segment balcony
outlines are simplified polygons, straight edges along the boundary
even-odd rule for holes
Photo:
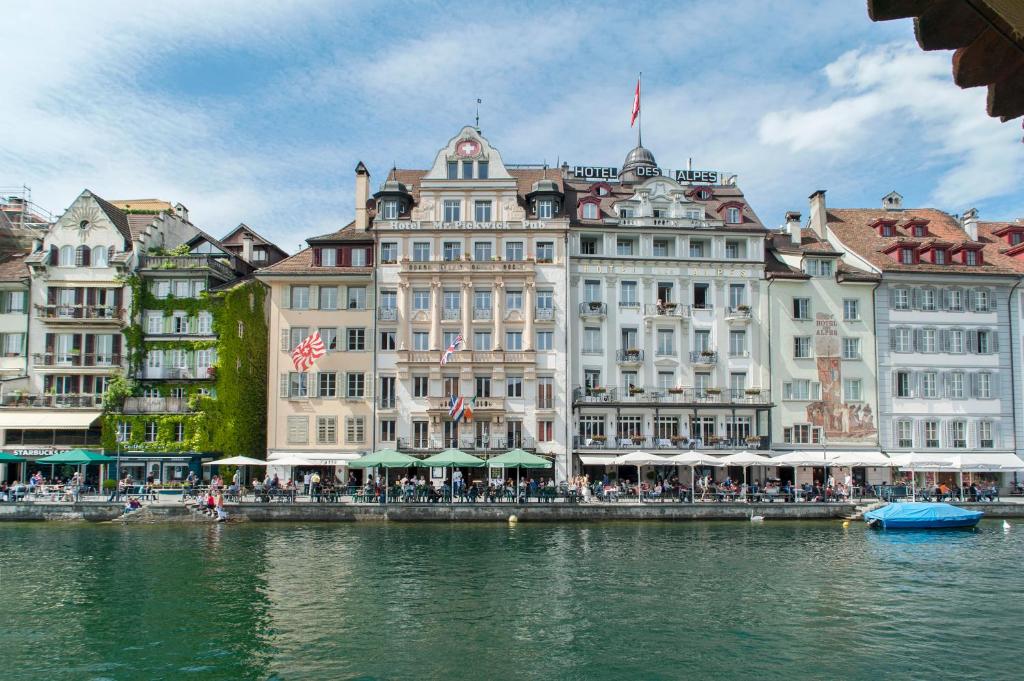
[[[3,408],[71,408],[94,409],[102,407],[102,396],[93,394],[25,394],[9,393],[3,395],[0,404]]]
[[[377,319],[383,321],[397,321],[398,317],[398,310],[395,308],[378,308],[377,313]]]
[[[555,309],[552,307],[547,307],[543,308],[539,307],[535,309],[535,321],[555,321]]]
[[[619,364],[626,365],[639,365],[643,363],[644,359],[644,352],[642,349],[632,348],[621,349],[616,352],[616,360]]]
[[[498,412],[504,414],[505,406],[505,401],[503,397],[466,397],[465,399],[475,412]],[[450,397],[442,397],[440,398],[429,398],[428,407],[428,411],[435,412],[441,411],[447,414],[450,408]]]
[[[450,309],[446,308],[442,310],[442,321],[459,321],[461,318],[461,309]]]
[[[204,254],[189,254],[187,255],[161,256],[146,255],[140,257],[140,270],[158,270],[162,272],[177,270],[202,270],[210,272],[227,281],[237,277],[231,267],[212,255]]]
[[[712,350],[702,350],[698,351],[690,351],[690,362],[695,365],[704,366],[713,366],[717,364],[718,360],[718,353]]]
[[[457,261],[432,260],[426,261],[412,261],[402,259],[402,274],[413,273],[429,274],[452,273],[473,273],[488,274],[511,273],[532,273],[536,266],[532,260],[512,261],[504,261],[499,259],[488,261],[461,260]]]
[[[573,437],[573,446],[575,450],[586,451],[608,451],[622,452],[634,449],[655,450],[662,456],[670,456],[681,451],[699,450],[706,451],[724,450],[722,456],[738,449],[766,451],[770,449],[767,436],[755,435],[733,438],[726,436],[711,436],[706,440],[700,437],[692,438],[686,435],[670,435],[664,436],[629,436],[617,437],[596,435],[589,437],[577,435]]]
[[[473,313],[473,321],[490,321],[493,316],[493,312],[492,308],[474,308]]]
[[[44,368],[83,368],[116,369],[122,367],[122,356],[118,354],[98,353],[86,354],[74,353],[39,353],[33,354],[33,363],[35,367]]]
[[[725,317],[726,321],[733,325],[740,325],[749,324],[752,317],[751,308],[746,305],[739,305],[739,306],[727,308]]]
[[[646,304],[644,308],[644,313],[646,317],[664,317],[676,319],[680,319],[685,321],[690,319],[690,306],[674,303],[664,303],[660,305],[656,304]]]
[[[216,367],[169,367],[155,368],[144,367],[141,371],[137,372],[137,378],[148,380],[211,380],[215,378],[216,374]]]
[[[602,319],[606,317],[607,313],[607,303],[596,301],[584,302],[579,304],[579,315],[584,319]]]
[[[416,454],[414,453],[431,454],[449,448],[456,448],[469,452],[485,452],[493,456],[513,448],[521,448],[525,450],[536,450],[536,444],[534,438],[522,436],[492,435],[481,437],[466,434],[456,438],[445,438],[441,436],[430,436],[419,438],[399,438],[397,442],[398,450],[404,453]]]
[[[64,323],[75,324],[85,320],[97,324],[106,323],[121,325],[124,321],[124,308],[111,306],[85,305],[40,305],[35,305],[37,317],[54,324]]]
[[[124,402],[121,412],[125,414],[135,414],[168,413],[181,414],[190,412],[186,398],[174,397],[127,397]]]
[[[770,390],[757,388],[731,389],[717,387],[699,388],[694,387],[650,388],[635,386],[626,388],[614,387],[599,387],[589,388],[576,386],[573,391],[573,405],[611,405],[638,404],[654,406],[679,405],[692,406],[727,406],[731,407],[750,406],[756,407],[771,406]]]
[[[456,351],[448,363],[453,364],[476,364],[480,363],[501,364],[535,364],[535,351],[513,351],[493,350],[491,351]],[[403,363],[439,365],[441,352],[436,350],[424,351],[406,351],[398,351],[398,362]]]
[[[380,409],[395,409],[397,405],[397,399],[393,396],[384,396],[379,399],[378,405]]]

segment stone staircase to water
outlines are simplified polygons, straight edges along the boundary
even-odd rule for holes
[[[869,503],[856,506],[853,513],[844,517],[844,520],[861,520],[866,512],[885,506],[887,503],[883,501],[874,501]]]

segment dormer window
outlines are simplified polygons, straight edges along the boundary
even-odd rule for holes
[[[399,202],[396,200],[385,200],[381,202],[381,217],[385,220],[397,220],[399,215]]]
[[[551,199],[541,199],[537,201],[536,211],[538,219],[551,219],[554,215],[554,201]]]
[[[610,185],[605,182],[599,182],[592,186],[592,192],[598,196],[603,197],[607,196],[611,193],[611,189]]]
[[[707,188],[700,188],[695,191],[694,196],[698,199],[704,201],[710,200],[713,196],[713,192]]]
[[[322,248],[320,251],[320,265],[326,267],[335,267],[337,264],[337,248]]]
[[[594,220],[598,219],[598,207],[596,203],[588,202],[581,205],[581,215],[583,219]]]
[[[979,264],[978,252],[973,250],[965,250],[964,253],[964,264],[970,266],[975,266]]]
[[[947,255],[945,249],[934,249],[932,252],[932,259],[934,264],[947,264]]]
[[[918,225],[916,224],[912,226],[912,235],[915,237],[922,238],[927,236],[927,229],[922,225]]]
[[[895,235],[894,226],[890,224],[883,224],[880,231],[883,237],[891,237]]]
[[[481,160],[477,162],[477,179],[489,179],[489,164],[487,160]]]
[[[619,214],[621,218],[631,218],[635,217],[635,211],[631,208],[619,208]]]
[[[740,209],[736,207],[729,207],[726,211],[726,223],[731,224],[739,224],[741,221],[741,216]]]
[[[447,164],[447,179],[451,180],[458,179],[458,163],[455,161],[449,161]]]
[[[807,275],[814,277],[832,277],[834,269],[832,260],[810,258],[805,260],[804,265],[804,270]]]
[[[473,160],[463,160],[461,166],[462,164],[462,179],[473,179]]]
[[[655,208],[657,209],[653,209],[653,218],[664,218],[668,217],[668,212],[664,209],[659,209]]]
[[[1009,240],[1009,244],[1012,246],[1018,245],[1024,242],[1024,232],[1016,231],[1010,234]]]
[[[915,264],[915,252],[914,248],[904,247],[899,249],[899,261],[901,264],[910,265]]]

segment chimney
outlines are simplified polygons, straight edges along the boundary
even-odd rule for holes
[[[978,241],[978,211],[975,207],[965,211],[961,219],[962,226],[971,241]]]
[[[355,183],[355,229],[362,231],[368,230],[368,215],[367,206],[370,196],[370,174],[365,165],[360,160],[355,169],[356,178]]]
[[[826,233],[827,215],[825,197],[826,190],[818,190],[809,196],[810,206],[810,227],[821,241],[826,241]]]
[[[802,242],[801,237],[801,212],[789,211],[785,215],[785,219],[786,223],[785,230],[790,236],[792,245],[800,246]]]
[[[895,191],[892,191],[882,198],[882,207],[886,210],[902,210],[902,195]]]
[[[248,232],[243,232],[242,239],[242,257],[246,262],[250,263],[252,262],[253,248],[253,244],[254,240],[252,235]]]
[[[174,213],[182,220],[188,222],[189,220],[189,212],[186,206],[181,203],[177,203],[174,207]]]

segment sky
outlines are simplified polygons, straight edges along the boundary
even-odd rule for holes
[[[951,82],[949,52],[921,52],[914,40],[911,20],[871,23],[863,3],[848,0],[619,2],[409,3],[272,0],[30,2],[0,1],[6,8],[0,64],[5,81],[0,107],[0,186],[29,186],[35,202],[59,215],[85,187],[108,199],[157,198],[184,203],[196,225],[220,237],[242,221],[292,253],[304,238],[338,229],[353,218],[354,166],[365,162],[377,187],[390,167],[423,168],[461,127],[472,122],[478,97],[482,132],[508,162],[618,166],[637,139],[628,121],[638,71],[643,73],[643,141],[663,167],[731,171],[765,225],[779,226],[787,209],[807,212],[807,195],[825,188],[830,207],[875,207],[891,189],[902,193],[905,206],[934,206],[957,214],[976,206],[986,221],[1024,218],[1024,151],[1020,121],[1003,124],[985,114],[985,89],[961,90]]]

